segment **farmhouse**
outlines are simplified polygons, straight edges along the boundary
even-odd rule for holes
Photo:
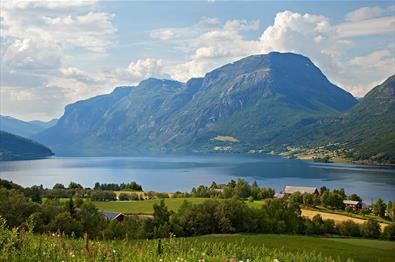
[[[286,195],[290,195],[294,193],[298,192],[302,194],[310,194],[319,195],[319,192],[317,188],[315,187],[309,187],[291,186],[285,186],[284,190],[284,194]]]
[[[360,201],[347,200],[343,200],[343,208],[350,207],[355,211],[360,210],[362,207],[362,205]]]
[[[123,222],[125,218],[125,215],[121,213],[115,212],[103,212],[103,214],[106,220],[110,221],[114,221]]]

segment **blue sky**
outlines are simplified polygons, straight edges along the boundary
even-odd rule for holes
[[[110,92],[117,85],[133,85],[148,77],[170,78],[184,82],[191,77],[201,76],[219,66],[249,55],[274,51],[298,52],[307,56],[328,76],[329,80],[357,96],[362,96],[373,87],[395,72],[394,60],[395,38],[395,1],[270,1],[251,2],[245,1],[200,1],[150,2],[77,0],[73,1],[1,1],[1,71],[0,88],[1,100],[0,113],[27,120],[36,119],[46,120],[61,116],[65,105],[88,97]]]

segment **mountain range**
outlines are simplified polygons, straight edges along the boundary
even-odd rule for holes
[[[381,85],[374,88],[360,102],[349,93],[330,82],[320,70],[309,58],[298,54],[273,52],[265,55],[253,55],[218,68],[208,73],[203,78],[193,78],[185,83],[172,80],[150,78],[142,81],[136,86],[123,86],[115,88],[112,93],[98,96],[67,105],[63,116],[52,126],[32,135],[32,138],[48,146],[58,155],[127,155],[163,152],[210,152],[214,151],[239,152],[263,152],[280,151],[289,146],[301,146],[309,148],[335,143],[347,150],[347,154],[355,160],[362,159],[375,159],[379,161],[395,162],[394,155],[395,112],[394,103],[394,75]]]
[[[0,115],[0,130],[20,136],[25,137],[31,137],[31,136],[40,132],[56,124],[57,120],[58,119],[54,119],[47,122],[37,120],[31,121],[24,121],[8,116],[6,116]]]
[[[148,79],[133,87],[118,87],[111,94],[98,96],[66,106],[64,114],[55,125],[34,136],[39,141],[51,147],[57,154],[68,155],[80,154],[87,155],[121,155],[145,152],[170,151],[210,151],[214,148],[231,147],[233,151],[242,151],[263,147],[271,143],[281,131],[300,125],[305,125],[316,119],[348,110],[359,102],[352,95],[328,81],[322,72],[306,57],[297,54],[272,52],[266,55],[254,55],[216,69],[208,73],[202,78],[194,78],[185,83],[170,80]]]

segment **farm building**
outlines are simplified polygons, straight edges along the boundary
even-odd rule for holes
[[[278,199],[282,199],[286,196],[282,193],[275,193],[274,196],[274,198]]]
[[[106,220],[110,221],[114,221],[123,222],[125,218],[125,215],[121,213],[115,212],[103,212],[103,214]]]
[[[290,195],[294,193],[298,192],[302,194],[310,194],[319,195],[319,192],[317,188],[315,187],[310,187],[292,186],[285,186],[284,190],[284,194],[286,195]]]
[[[362,207],[362,203],[359,201],[347,200],[343,200],[343,208],[350,207],[355,211],[360,210]]]

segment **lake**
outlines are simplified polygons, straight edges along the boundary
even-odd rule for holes
[[[0,178],[10,180],[23,186],[40,185],[51,187],[56,183],[62,183],[68,185],[70,181],[79,183],[86,187],[93,187],[95,182],[106,183],[118,183],[134,181],[142,185],[144,190],[149,191],[173,192],[178,191],[190,191],[193,187],[203,184],[209,186],[213,180],[219,183],[225,183],[232,179],[243,178],[251,182],[256,180],[260,186],[273,187],[278,193],[286,185],[308,186],[336,188],[345,188],[347,194],[357,193],[368,203],[379,197],[385,200],[395,200],[395,168],[389,168],[344,164],[328,164],[269,156],[236,154],[198,154],[196,155],[166,155],[139,157],[56,157],[40,160],[0,162]]]

